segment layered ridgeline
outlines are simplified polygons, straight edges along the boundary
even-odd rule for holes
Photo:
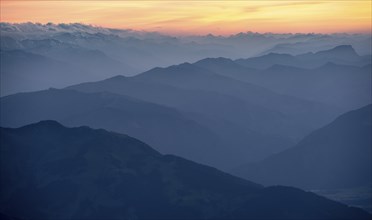
[[[327,50],[322,50],[315,53],[310,52],[302,54],[296,55],[274,53],[270,53],[259,57],[250,58],[246,59],[240,59],[236,60],[236,63],[247,67],[259,69],[264,69],[272,66],[276,64],[283,65],[298,67],[303,68],[315,68],[323,65],[329,62],[338,64],[351,65],[363,66],[370,63],[371,54],[363,56],[360,56],[354,49],[351,45],[341,45],[334,48]]]
[[[310,132],[328,123],[344,111],[369,103],[371,97],[370,88],[370,65],[360,67],[364,57],[358,56],[351,47],[343,46],[331,50],[310,54],[304,57],[322,57],[321,61],[329,64],[313,69],[276,65],[264,70],[259,70],[239,64],[235,61],[222,58],[202,60],[193,64],[185,63],[164,68],[155,68],[133,77],[116,76],[105,80],[67,87],[80,93],[68,92],[64,90],[46,90],[42,92],[17,94],[1,98],[1,125],[11,127],[24,125],[42,120],[53,119],[68,125],[86,125],[126,133],[144,141],[163,153],[171,153],[222,168],[231,168],[250,161],[257,161],[291,146]],[[169,115],[169,108],[173,112],[178,112],[178,116],[193,126],[170,123],[175,117]],[[130,103],[126,109],[128,96],[146,104],[132,108]],[[333,61],[343,62],[346,58],[355,62],[353,67],[327,63]],[[86,96],[99,101],[95,108],[90,108],[86,100]],[[152,114],[149,102],[157,104],[162,113]],[[141,113],[141,117],[132,117],[137,111]],[[94,93],[89,96],[80,92]],[[27,100],[36,100],[35,104]],[[107,98],[124,96],[124,98]],[[263,61],[268,57],[262,56]],[[28,109],[27,113],[21,109]],[[107,92],[114,93],[109,96]],[[74,103],[85,103],[80,105]]]
[[[128,134],[154,146],[161,152],[169,153],[179,155],[201,162],[217,166],[229,161],[223,159],[223,154],[227,154],[227,149],[221,148],[227,145],[220,137],[205,127],[188,118],[185,114],[171,108],[131,98],[126,96],[107,93],[94,93],[90,94],[69,90],[63,90],[52,89],[44,91],[20,94],[1,98],[1,126],[7,126],[16,127],[44,120],[53,119],[70,126],[83,125],[87,125],[94,128],[104,128],[109,130]]]
[[[1,98],[0,103],[1,126],[15,127],[50,119],[56,120],[67,125],[86,125],[96,128],[103,128],[113,131],[125,133],[148,143],[162,153],[170,153],[182,156],[200,162],[226,169],[242,164],[249,160],[257,160],[291,145],[290,139],[252,131],[228,121],[217,117],[213,117],[213,108],[221,115],[226,112],[235,117],[234,110],[229,106],[222,106],[227,103],[235,103],[228,97],[220,96],[216,97],[207,93],[187,91],[173,89],[169,91],[165,90],[164,94],[172,100],[184,102],[190,107],[195,106],[206,111],[204,115],[182,111],[177,109],[147,102],[121,95],[106,92],[94,93],[85,93],[72,90],[64,90],[51,89],[43,91],[28,93],[22,93]],[[143,91],[146,95],[157,94],[150,86],[142,87],[131,84],[139,91]],[[130,89],[129,84],[121,84],[121,88]],[[236,106],[241,102],[237,102]]]
[[[217,74],[190,64],[183,64],[166,68],[156,68],[135,77],[124,77],[120,76],[93,83],[86,83],[68,88],[78,91],[56,90],[54,89],[30,93],[22,93],[1,98],[1,125],[13,127],[24,125],[42,120],[52,119],[57,120],[67,125],[86,125],[126,133],[142,140],[164,153],[171,153],[221,168],[231,168],[247,161],[256,161],[284,149],[292,144],[294,140],[298,139],[312,130],[331,120],[337,110],[323,104],[278,94],[267,89]],[[135,105],[128,101],[128,96],[136,98]],[[175,121],[173,112],[179,112]],[[158,103],[152,106],[147,102]]]
[[[372,106],[370,105],[344,114],[328,125],[313,132],[293,147],[270,157],[260,162],[243,166],[232,172],[238,175],[266,185],[279,184],[294,186],[309,189],[339,189],[365,187],[371,187],[372,181],[372,129],[371,124]]]
[[[371,215],[359,209],[353,208],[295,188],[277,186],[265,188],[257,184],[238,178],[208,167],[172,155],[162,155],[144,143],[125,135],[100,130],[94,130],[87,127],[67,128],[54,121],[44,121],[16,129],[1,128],[1,179],[0,208],[1,216],[18,219],[190,219],[361,219],[370,219]]]
[[[85,83],[69,87],[67,88],[87,92],[94,92],[109,91],[114,93],[127,95],[148,101],[177,108],[183,111],[192,112],[202,115],[223,119],[233,123],[243,128],[243,130],[254,130],[265,134],[269,134],[296,139],[309,132],[334,116],[338,110],[330,106],[314,101],[309,101],[285,95],[281,95],[259,86],[230,78],[213,72],[189,63],[181,64],[163,68],[155,68],[133,77],[115,77],[107,80],[91,83]]]
[[[276,92],[304,99],[316,101],[339,107],[344,111],[348,111],[369,104],[371,99],[371,56],[359,56],[351,46],[345,45],[328,50],[315,53],[310,53],[294,56],[286,54],[270,54],[259,57],[246,59],[233,60],[224,58],[208,58],[193,64],[219,74],[261,86]]]
[[[54,87],[61,88],[72,84],[103,79],[120,74],[128,76],[139,73],[158,66],[166,66],[183,62],[193,62],[208,57],[224,57],[235,59],[256,56],[274,51],[291,55],[293,49],[285,49],[277,50],[276,47],[284,44],[289,48],[293,48],[297,50],[296,54],[301,54],[329,49],[342,44],[352,45],[361,54],[371,54],[371,36],[367,34],[352,35],[344,34],[331,35],[313,34],[263,34],[248,32],[224,37],[211,35],[201,36],[171,36],[150,32],[105,28],[77,23],[71,24],[51,24],[30,23],[0,23],[0,42],[1,60],[10,60],[3,63],[0,74],[2,78],[1,92],[2,96],[21,92],[32,91]],[[35,55],[44,57],[42,61],[33,65],[29,63]],[[48,70],[52,65],[53,74],[48,75]],[[356,60],[345,60],[339,62],[348,63]],[[307,47],[299,47],[304,43]],[[270,59],[266,62],[270,65]],[[65,74],[70,74],[66,78]]]
[[[271,55],[259,57],[261,63],[268,64],[270,68],[258,70],[256,65],[251,67],[239,64],[239,60],[234,61],[226,58],[208,58],[192,64],[186,63],[165,68],[156,68],[133,77],[117,77],[97,83],[87,83],[69,88],[85,91],[107,91],[134,96],[138,98],[194,112],[205,113],[205,108],[211,109],[208,114],[221,111],[205,105],[200,111],[195,104],[204,103],[193,100],[187,103],[194,102],[191,106],[186,103],[191,98],[186,98],[175,92],[172,99],[171,87],[164,88],[165,85],[183,89],[215,93],[214,95],[227,95],[235,98],[229,103],[220,99],[219,102],[229,106],[231,110],[237,116],[234,122],[249,125],[251,129],[279,134],[288,131],[294,136],[307,133],[313,129],[320,127],[319,121],[324,122],[328,120],[326,115],[331,111],[333,116],[368,104],[371,99],[371,60],[359,55],[349,46],[340,46],[328,51],[323,51],[313,54],[294,56],[286,63],[275,59],[271,62]],[[297,58],[301,56],[304,64],[315,60],[319,66],[313,68],[295,67],[291,65],[300,65]],[[245,121],[240,112],[248,112],[255,121]],[[270,126],[263,128],[261,122],[265,120],[270,121]],[[220,112],[219,117],[226,115],[233,117],[227,112]],[[325,109],[324,106],[332,106],[340,110]],[[308,111],[319,111],[315,117]],[[302,124],[313,124],[309,130]],[[160,84],[164,87],[153,88],[154,84]],[[280,117],[285,118],[286,122],[281,121]],[[146,93],[147,86],[151,92]],[[277,54],[279,57],[288,55]],[[280,98],[277,94],[282,94]]]

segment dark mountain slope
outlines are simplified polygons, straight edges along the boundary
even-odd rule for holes
[[[176,110],[171,108],[134,99],[125,96],[107,93],[94,93],[90,94],[69,90],[63,90],[52,89],[38,92],[18,94],[1,98],[1,126],[15,127],[24,125],[42,120],[57,120],[62,123],[68,125],[87,125],[96,128],[104,128],[108,130],[125,133],[142,140],[150,144],[163,153],[170,153],[180,155],[201,162],[214,165],[228,164],[228,160],[223,159],[221,151],[224,143],[217,135],[207,128],[195,122]]]
[[[372,146],[371,142],[372,134],[372,129],[371,124],[372,106],[369,105],[362,108],[347,113],[339,117],[327,126],[315,131],[301,141],[294,147],[266,159],[261,162],[240,167],[234,173],[240,176],[265,184],[282,184],[311,189],[320,189],[365,187],[370,187],[372,183]]]
[[[45,121],[16,129],[1,128],[1,182],[0,211],[3,215],[23,219],[194,219],[361,219],[370,219],[370,215],[358,209],[349,207],[297,189],[285,187],[275,187],[263,188],[257,184],[234,177],[209,167],[204,166],[173,156],[163,156],[145,144],[128,136],[101,130],[93,130],[87,127],[67,128],[53,121]]]

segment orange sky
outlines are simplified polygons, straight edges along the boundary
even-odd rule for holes
[[[28,22],[26,21],[45,23],[49,22],[60,23],[68,23],[79,22],[107,27],[122,28],[129,28],[137,30],[157,31],[174,34],[204,34],[208,33],[219,34],[229,34],[248,31],[261,32],[273,32],[277,33],[300,32],[306,33],[313,32],[329,33],[338,32],[371,32],[371,0],[340,0],[316,1],[301,0],[283,1],[279,0],[271,1],[267,0],[225,1],[212,1],[208,0],[200,1],[171,1],[163,0],[141,1],[136,0],[126,1],[85,1],[49,1],[45,0],[33,1],[1,0],[1,22]]]

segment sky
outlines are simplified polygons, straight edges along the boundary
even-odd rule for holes
[[[53,1],[42,0],[36,1],[1,0],[1,21],[15,23],[23,22],[56,23],[73,23],[77,22],[107,27],[151,31],[155,31],[170,34],[209,34],[226,35],[250,31],[263,33],[267,32],[278,33],[334,33],[338,32],[357,33],[371,33],[371,0],[332,0],[324,1],[294,0],[290,1],[274,0],[265,0],[215,1],[209,0],[199,1],[195,0],[183,1],[171,1],[163,0],[141,1],[136,0],[124,1],[117,0],[113,1],[91,1],[87,0],[79,1],[70,0],[66,1],[57,0]]]

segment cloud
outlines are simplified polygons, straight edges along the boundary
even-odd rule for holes
[[[225,34],[227,30],[234,32],[246,31],[247,25],[256,28],[252,31],[270,32],[282,28],[281,32],[290,32],[295,25],[296,31],[305,32],[320,32],[327,31],[329,27],[334,27],[332,31],[359,30],[369,30],[371,23],[371,6],[369,1],[324,1],[320,0],[314,1],[305,0],[291,1],[248,1],[160,1],[111,1],[107,2],[95,1],[35,1],[31,2],[17,1],[2,1],[1,20],[11,22],[22,22],[29,21],[46,23],[50,21],[57,23],[70,23],[79,22],[88,23],[115,28],[127,28],[141,30],[153,30],[161,26],[163,30],[196,30],[206,32],[217,31],[216,34]]]

